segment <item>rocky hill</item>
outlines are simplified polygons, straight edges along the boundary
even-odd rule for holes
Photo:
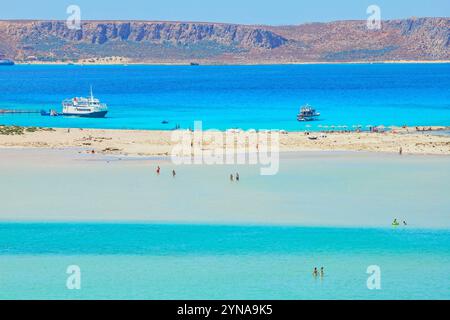
[[[88,21],[83,23],[81,30],[69,30],[64,21],[0,21],[0,55],[18,61],[83,61],[163,63],[187,63],[193,61],[203,63],[273,63],[306,62],[372,61],[389,60],[450,60],[450,18],[412,18],[404,20],[383,21],[381,30],[368,30],[365,21],[343,21],[327,23],[315,23],[292,26],[254,26],[216,23],[128,21]]]

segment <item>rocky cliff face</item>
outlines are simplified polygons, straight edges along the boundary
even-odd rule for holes
[[[96,23],[94,22],[84,23],[81,30],[72,31],[66,28],[64,22],[36,22],[24,31],[38,36],[43,34],[50,35],[67,40],[103,44],[109,41],[132,41],[137,42],[148,41],[152,43],[159,43],[170,42],[183,45],[192,44],[203,41],[214,41],[221,44],[230,45],[243,46],[251,48],[265,48],[270,49],[278,47],[284,44],[287,40],[280,36],[271,32],[262,29],[236,25],[212,24],[186,23],[116,22],[106,22]]]
[[[81,30],[69,30],[64,21],[0,21],[0,55],[9,56],[17,60],[27,60],[34,59],[47,61],[64,60],[91,59],[113,56],[120,56],[136,62],[182,62],[196,60],[213,63],[242,62],[276,62],[374,60],[440,60],[450,59],[450,18],[422,18],[416,19],[385,21],[381,30],[368,30],[364,21],[348,21],[279,27],[208,23],[113,21],[90,21],[83,23]]]

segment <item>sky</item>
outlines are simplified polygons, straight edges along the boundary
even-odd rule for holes
[[[50,19],[65,20],[69,16],[66,12],[68,5],[78,5],[81,10],[81,19],[86,20],[158,20],[181,21],[220,22],[251,24],[268,24],[275,25],[298,24],[308,22],[322,22],[353,19],[367,19],[367,7],[374,4],[380,6],[382,19],[405,18],[414,16],[421,17],[450,17],[450,0],[304,0],[160,0],[28,0],[9,0],[1,2],[0,9],[0,19]]]

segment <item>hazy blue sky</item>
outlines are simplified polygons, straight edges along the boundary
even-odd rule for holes
[[[367,19],[366,8],[373,3],[381,7],[382,19],[401,18],[416,16],[450,16],[450,0],[308,0],[166,0],[68,0],[7,0],[0,3],[0,19],[67,19],[66,9],[68,5],[75,4],[80,6],[82,14],[82,19],[123,19],[201,21],[242,23],[251,24],[295,24],[307,22],[341,20],[350,19]]]

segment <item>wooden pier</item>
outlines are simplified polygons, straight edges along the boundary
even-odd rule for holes
[[[41,111],[39,110],[35,110],[17,109],[0,109],[0,114],[34,114],[41,113]]]

